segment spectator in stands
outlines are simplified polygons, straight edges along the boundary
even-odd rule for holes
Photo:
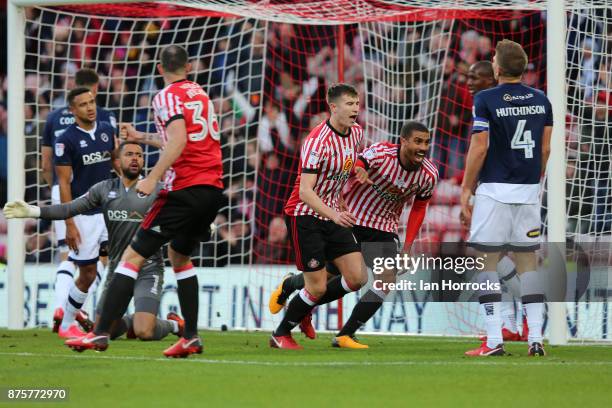
[[[283,264],[289,262],[291,253],[288,246],[288,237],[287,228],[283,218],[281,217],[273,217],[268,228],[268,235],[266,240],[259,240],[253,251],[256,263],[269,264]]]

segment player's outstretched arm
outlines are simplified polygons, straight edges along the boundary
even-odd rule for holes
[[[142,193],[148,195],[155,191],[158,182],[169,167],[178,159],[187,143],[187,133],[185,119],[176,119],[167,125],[166,132],[168,137],[168,141],[156,164],[145,179],[141,180],[137,183],[137,190]]]
[[[487,131],[473,133],[466,160],[466,166],[462,183],[461,204],[462,209],[461,214],[463,225],[469,225],[471,220],[471,207],[469,203],[473,190],[476,184],[478,175],[484,164],[487,154],[489,136]]]
[[[331,220],[335,223],[344,227],[351,227],[356,221],[355,217],[348,211],[343,211],[339,213],[325,204],[316,193],[313,189],[316,183],[317,178],[317,174],[309,173],[302,173],[300,178],[299,195],[300,199],[319,214]]]
[[[30,205],[20,199],[12,202],[7,202],[3,210],[6,217],[10,219],[15,218],[39,218],[49,220],[64,220],[86,212],[101,205],[99,192],[106,180],[93,186],[88,193],[76,199],[66,203],[42,207]]]
[[[37,206],[30,205],[20,199],[15,201],[11,201],[6,203],[3,209],[3,213],[7,219],[22,218],[39,218],[40,214],[40,208]]]
[[[137,131],[132,124],[126,123],[119,123],[119,133],[120,141],[132,141],[149,145],[157,148],[161,148],[162,144],[161,138],[158,133],[149,133],[145,132]]]

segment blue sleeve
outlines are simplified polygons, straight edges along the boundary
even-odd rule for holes
[[[490,116],[484,100],[480,94],[476,94],[474,98],[473,115],[473,121],[472,134],[490,130],[489,129],[489,124]]]
[[[546,100],[546,114],[544,126],[553,126],[553,117],[552,106],[547,97]]]
[[[47,119],[43,130],[41,146],[46,146],[53,147],[53,124],[55,117],[56,116],[52,114],[54,113],[50,113],[47,118]]]
[[[55,165],[72,165],[72,160],[73,150],[71,145],[62,134],[60,137],[58,137],[54,145],[54,161]]]

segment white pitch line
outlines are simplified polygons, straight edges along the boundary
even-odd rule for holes
[[[80,354],[69,355],[49,354],[43,354],[24,352],[14,353],[0,352],[0,356],[55,358],[59,359],[102,360],[158,362],[166,362],[179,361],[187,363],[230,365],[273,366],[297,367],[306,366],[320,367],[385,366],[420,366],[424,365],[447,366],[463,366],[467,365],[480,366],[489,366],[493,365],[506,366],[579,366],[583,365],[592,366],[612,366],[612,361],[548,361],[544,358],[537,361],[501,361],[505,357],[491,358],[484,360],[467,359],[460,361],[333,361],[317,362],[273,361],[241,360],[209,359],[199,357],[184,359],[154,358],[148,357]]]

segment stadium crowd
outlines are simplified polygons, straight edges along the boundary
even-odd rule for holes
[[[217,218],[212,241],[200,247],[201,266],[221,266],[231,263],[289,263],[292,255],[281,213],[294,181],[301,141],[315,124],[326,118],[325,87],[338,79],[338,54],[334,27],[269,23],[266,43],[263,26],[254,21],[242,20],[224,25],[210,18],[207,25],[192,22],[184,27],[177,20],[125,21],[91,18],[72,18],[29,8],[27,14],[25,122],[26,150],[26,201],[48,203],[49,191],[39,174],[39,136],[49,111],[65,105],[65,90],[72,88],[71,77],[81,66],[76,61],[100,61],[95,67],[101,78],[98,103],[113,112],[120,121],[135,123],[137,130],[155,132],[149,100],[163,84],[158,76],[153,77],[157,45],[186,42],[193,59],[195,78],[212,97],[219,120],[223,150],[227,204]],[[495,41],[514,32],[516,40],[523,43],[531,61],[523,82],[536,88],[545,89],[545,24],[541,13],[517,13],[512,20],[499,22],[463,20],[453,26],[450,37],[442,38],[433,25],[417,24],[406,30],[404,43],[414,47],[408,51],[396,45],[384,58],[388,68],[410,72],[393,93],[393,105],[383,137],[394,140],[403,121],[424,115],[427,80],[435,70],[443,69],[438,109],[436,113],[432,157],[439,168],[441,179],[425,222],[426,239],[433,241],[460,241],[466,237],[458,218],[458,196],[471,124],[471,97],[467,89],[467,70],[476,60],[491,59]],[[612,96],[612,48],[612,25],[599,28],[607,41],[576,38],[581,48],[569,54],[570,98],[568,145],[567,187],[570,200],[568,229],[573,232],[611,231],[612,227],[611,178],[609,173]],[[376,83],[365,83],[362,65],[384,57],[373,53],[363,53],[357,26],[347,26],[344,52],[344,81],[355,85],[367,98],[362,105],[369,106]],[[52,235],[49,224],[26,223],[28,261],[51,262]],[[6,201],[7,151],[6,71],[0,73],[0,206]],[[0,214],[0,258],[5,257],[6,221]],[[379,120],[364,109],[360,119],[367,132],[375,130],[367,122]],[[148,168],[154,165],[158,152],[147,147]],[[434,63],[442,52],[446,57],[441,68]]]

